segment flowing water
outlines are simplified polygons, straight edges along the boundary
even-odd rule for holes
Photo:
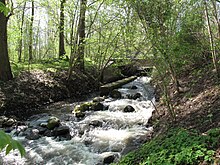
[[[30,165],[34,164],[38,165],[91,165],[104,164],[103,159],[109,155],[114,155],[116,161],[124,154],[134,149],[147,140],[152,131],[152,127],[147,127],[147,123],[154,109],[152,102],[154,102],[153,89],[149,84],[150,78],[146,77],[140,77],[134,81],[123,86],[118,90],[122,93],[123,99],[115,100],[111,98],[106,98],[103,104],[108,106],[108,110],[103,111],[103,110],[91,112],[87,112],[86,116],[82,120],[76,119],[70,111],[73,109],[76,104],[68,104],[66,103],[61,106],[54,106],[53,110],[49,109],[52,114],[59,117],[64,125],[70,126],[72,139],[61,141],[53,137],[43,137],[37,140],[28,140],[21,136],[19,137],[14,137],[22,142],[25,147],[27,154],[24,159],[20,157],[17,151],[14,151],[5,157],[3,153],[0,154],[5,158],[0,159],[0,164],[11,165],[21,165],[25,164]],[[122,111],[127,105],[130,105],[136,110],[133,112],[126,113]],[[128,99],[129,95],[133,95],[137,93],[140,93],[142,97],[135,99],[137,100]],[[138,89],[133,89],[135,85]],[[93,123],[98,123],[95,127]]]

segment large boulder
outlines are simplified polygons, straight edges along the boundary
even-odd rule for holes
[[[124,109],[123,112],[134,112],[135,110],[131,105],[127,105]]]
[[[54,128],[59,126],[60,125],[60,121],[57,117],[51,116],[53,117],[50,117],[47,124],[47,128],[51,130],[54,129]]]

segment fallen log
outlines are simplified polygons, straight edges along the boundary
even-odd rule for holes
[[[107,95],[114,89],[121,87],[121,86],[130,82],[136,79],[138,77],[136,76],[132,76],[130,77],[125,78],[121,80],[120,80],[110,83],[104,85],[100,87],[100,95],[102,96]]]

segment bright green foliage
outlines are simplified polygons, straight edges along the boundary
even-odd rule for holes
[[[21,143],[17,141],[12,139],[11,136],[10,136],[6,134],[2,131],[0,131],[0,151],[2,151],[5,147],[6,149],[6,155],[12,150],[18,149],[22,157],[25,155],[25,151],[24,147],[20,144]]]
[[[220,129],[213,129],[209,131],[206,135],[201,135],[196,132],[188,131],[182,128],[175,129],[171,129],[165,136],[159,137],[145,144],[137,151],[130,153],[121,160],[118,164],[125,165],[131,165],[135,164],[146,165],[156,165],[161,164],[172,165],[177,164],[175,165],[186,164],[198,164],[203,161],[212,162],[215,151],[211,149],[216,149],[219,145],[218,143],[220,139]]]
[[[4,3],[0,2],[0,12],[4,13],[5,16],[7,16],[10,10],[8,10],[10,9],[6,7]]]
[[[68,61],[64,59],[59,59],[53,58],[55,59],[45,60],[41,60],[34,62],[31,64],[27,63],[29,62],[19,63],[11,63],[12,69],[14,75],[18,75],[21,71],[29,70],[38,69],[46,71],[56,72],[57,70],[66,69],[68,68]]]

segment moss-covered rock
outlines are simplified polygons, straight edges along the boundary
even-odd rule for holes
[[[90,102],[86,102],[84,103],[83,103],[79,105],[76,106],[72,112],[73,113],[75,114],[75,117],[80,118],[84,117],[85,116],[85,112],[91,110],[91,106],[95,104],[95,103]]]
[[[90,107],[96,103],[88,102],[84,102],[86,103],[83,103],[79,105],[78,105],[74,108],[73,113],[83,112],[88,111],[92,108]]]
[[[54,116],[50,117],[47,124],[47,128],[51,130],[54,129],[54,128],[59,126],[60,124],[60,120],[56,117],[52,117]]]
[[[85,112],[88,111],[93,111],[104,110],[105,108],[105,107],[102,103],[98,102],[87,102],[83,103],[79,105],[76,106],[72,112],[73,113],[74,113],[76,117],[80,118],[85,116]]]

